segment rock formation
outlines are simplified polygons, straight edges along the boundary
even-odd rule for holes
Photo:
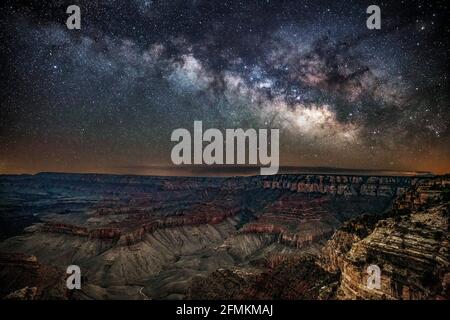
[[[321,265],[329,271],[341,274],[341,281],[338,293],[338,298],[343,299],[449,299],[449,290],[450,266],[448,252],[450,247],[448,234],[449,220],[449,208],[448,189],[450,185],[450,178],[437,178],[423,181],[418,185],[410,189],[396,200],[391,211],[383,217],[368,217],[364,219],[358,218],[348,223],[340,230],[336,232],[324,248]],[[367,269],[371,265],[377,265],[381,271],[381,288],[373,288],[367,285],[367,280],[369,276]]]
[[[6,299],[19,300],[52,299],[67,299],[71,294],[66,290],[64,273],[56,268],[47,266],[40,264],[35,256],[29,256],[18,253],[13,254],[9,253],[0,253],[0,298]]]
[[[64,174],[48,174],[0,177],[4,199],[0,209],[8,213],[2,223],[9,232],[0,245],[0,265],[1,297],[11,299],[123,299],[181,299],[185,298],[278,299],[448,299],[448,246],[449,177],[386,177],[346,175],[287,175],[222,178],[153,177]],[[65,268],[72,264],[80,265],[83,276],[82,290],[68,293],[65,287]],[[381,288],[367,289],[367,267],[376,264],[381,270]],[[7,218],[19,215],[24,230],[10,228],[16,220]]]

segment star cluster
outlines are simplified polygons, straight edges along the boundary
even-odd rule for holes
[[[170,166],[171,132],[178,127],[192,128],[194,120],[202,120],[205,127],[228,128],[280,128],[280,164],[287,166],[313,166],[361,169],[446,172],[450,171],[450,126],[448,66],[449,48],[448,4],[443,1],[277,1],[273,0],[235,1],[196,0],[54,1],[30,1],[28,5],[6,0],[2,5],[1,31],[2,45],[0,49],[5,72],[1,87],[0,172],[76,171],[85,172],[153,173],[152,168]],[[382,26],[380,30],[368,30],[366,7],[375,3],[381,8]],[[81,30],[68,30],[66,8],[73,3],[81,7]]]

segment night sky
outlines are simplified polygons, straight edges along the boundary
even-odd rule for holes
[[[29,173],[48,171],[150,174],[170,174],[171,170],[160,169],[171,165],[170,152],[175,143],[170,141],[171,131],[181,127],[192,130],[194,120],[203,120],[203,128],[280,128],[280,161],[283,166],[327,167],[380,170],[450,172],[450,119],[448,66],[450,52],[449,5],[442,1],[286,1],[164,0],[45,1],[38,0],[25,5],[18,1],[2,1],[0,30],[2,66],[0,124],[0,173]],[[373,3],[381,7],[381,30],[368,30],[366,8]],[[81,30],[68,30],[66,9],[71,3],[81,7]]]

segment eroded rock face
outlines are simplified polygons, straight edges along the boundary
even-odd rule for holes
[[[355,242],[362,240],[356,235],[345,231],[337,230],[333,235],[331,239],[327,243],[322,250],[320,262],[322,267],[330,272],[337,273],[343,269],[344,265],[344,258]]]
[[[103,228],[89,229],[88,227],[78,226],[66,223],[48,222],[40,225],[39,232],[59,233],[73,236],[86,237],[93,239],[115,239],[120,237],[121,233],[120,229],[114,228]]]
[[[333,234],[347,219],[360,215],[365,212],[370,212],[374,214],[380,214],[389,207],[391,201],[391,197],[387,197],[347,196],[349,197],[315,194],[308,194],[289,192],[280,196],[277,201],[268,204],[254,220],[246,224],[241,230],[241,232],[250,233],[262,233],[273,234],[277,236],[279,242],[288,245],[298,248],[302,248],[318,242],[324,241],[330,238]]]
[[[261,187],[265,190],[272,190],[282,192],[277,201],[270,203],[257,215],[255,220],[242,227],[241,232],[252,233],[264,233],[276,235],[280,243],[300,248],[329,239],[345,220],[367,212],[374,214],[380,214],[390,207],[391,202],[396,196],[404,193],[405,189],[416,183],[417,179],[394,177],[368,177],[321,175],[281,175],[272,177],[263,177]]]
[[[332,272],[341,273],[341,281],[338,293],[338,298],[343,299],[449,299],[449,238],[448,230],[449,224],[449,209],[448,188],[450,180],[445,178],[437,178],[422,181],[419,185],[410,189],[394,203],[393,210],[389,212],[383,217],[377,217],[370,219],[357,218],[349,222],[341,229],[334,234],[332,238],[323,249],[321,264],[324,268]],[[381,271],[381,288],[370,288],[367,283],[369,275],[366,269],[371,265],[377,265]]]
[[[364,214],[345,222],[343,226],[337,230],[323,248],[319,257],[319,263],[322,267],[330,272],[337,273],[343,269],[346,254],[348,253],[354,244],[369,235],[373,230],[377,222],[383,218],[383,216],[379,215]]]
[[[448,275],[450,271],[449,267],[448,252],[450,247],[448,236],[448,205],[439,205],[422,212],[396,218],[389,218],[378,222],[373,232],[362,240],[355,243],[345,257],[342,266],[342,280],[339,292],[339,297],[345,299],[431,299],[448,298]],[[381,272],[381,289],[368,289],[367,284],[368,275],[365,271],[369,264],[379,265]]]
[[[65,299],[69,298],[70,294],[66,289],[65,284],[65,277],[64,273],[56,268],[43,265],[37,261],[36,256],[29,256],[19,253],[0,253],[0,298],[4,299],[19,300],[52,299]]]
[[[3,299],[8,300],[35,300],[37,297],[37,293],[38,291],[37,287],[28,287],[28,286],[21,289],[15,291],[5,296]]]
[[[445,206],[446,181],[437,179],[316,175],[283,175],[267,177],[209,178],[132,177],[92,175],[45,175],[0,180],[1,187],[8,186],[12,196],[5,195],[5,202],[11,212],[20,209],[23,214],[32,214],[39,222],[27,228],[25,232],[1,242],[0,251],[9,253],[8,263],[0,262],[0,273],[6,284],[2,297],[33,299],[53,297],[68,298],[66,291],[53,289],[65,283],[60,273],[70,264],[80,265],[84,277],[82,289],[68,297],[80,299],[181,299],[189,297],[206,298],[298,299],[433,298],[447,297],[448,267],[448,221],[443,218],[448,210]],[[367,279],[366,268],[370,263],[379,263],[382,270],[382,289],[368,292],[364,285]],[[17,284],[11,280],[17,267],[22,270]]]
[[[329,175],[282,175],[269,178],[263,179],[263,187],[270,189],[287,189],[295,192],[304,193],[315,193],[336,195],[345,196],[355,196],[359,195],[363,196],[386,197],[390,197],[402,194],[409,186],[414,185],[417,181],[416,179],[397,177],[372,177]]]
[[[194,299],[280,299],[288,300],[297,299],[328,299],[333,298],[337,284],[337,277],[334,275],[325,271],[316,264],[314,258],[310,256],[285,255],[279,256],[277,260],[272,257],[267,263],[268,268],[263,272],[249,268],[228,270],[224,269],[217,270],[206,278],[195,278],[189,293],[189,298]]]

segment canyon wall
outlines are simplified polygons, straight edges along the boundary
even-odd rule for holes
[[[31,215],[38,221],[21,233],[0,243],[0,251],[9,252],[9,256],[0,256],[0,274],[6,284],[19,269],[21,281],[6,287],[1,297],[38,299],[56,294],[67,299],[66,293],[58,290],[44,292],[42,284],[50,284],[47,288],[57,288],[61,283],[61,270],[72,264],[80,265],[84,271],[86,283],[75,298],[146,298],[177,299],[189,297],[316,299],[448,299],[448,178],[373,177],[344,175],[289,175],[224,178],[129,177],[92,175],[42,175],[21,177],[14,183],[12,177],[0,182],[2,186],[12,184],[2,206],[5,212]],[[381,289],[367,289],[367,266],[377,264],[381,270]]]
[[[394,202],[392,210],[383,216],[373,217],[360,217],[348,222],[338,231],[332,237],[322,251],[320,265],[329,271],[341,274],[341,280],[337,298],[344,299],[449,299],[450,267],[448,254],[450,249],[448,233],[449,223],[449,203],[448,192],[450,185],[450,179],[444,177],[424,180],[409,189]],[[381,271],[381,288],[372,288],[366,284],[370,275],[366,269],[371,265],[377,265]]]

